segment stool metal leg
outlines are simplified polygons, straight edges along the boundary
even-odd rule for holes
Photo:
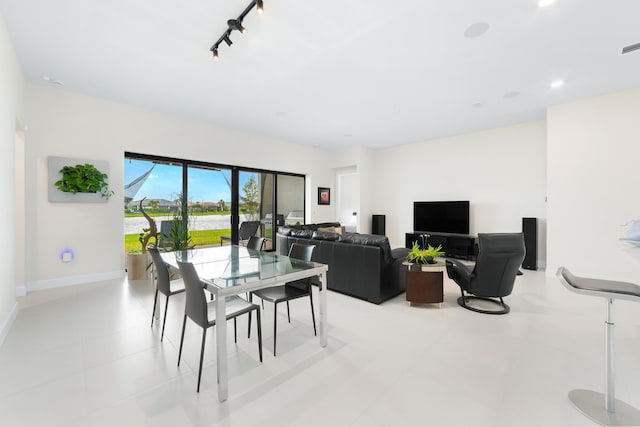
[[[581,389],[569,391],[569,399],[580,412],[584,415],[600,425],[613,426],[619,426],[640,425],[640,411],[632,406],[622,401],[615,399],[615,369],[614,334],[613,307],[613,299],[607,298],[606,318],[605,323],[605,394],[599,393],[594,391]]]
[[[609,298],[606,305],[605,338],[605,410],[610,413],[615,413],[615,371],[614,342],[614,328],[615,326],[613,318],[613,299]]]

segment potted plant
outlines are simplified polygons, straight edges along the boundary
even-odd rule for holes
[[[148,271],[149,259],[144,242],[145,237],[150,229],[148,228],[144,228],[142,233],[140,233],[139,240],[141,244],[140,248],[132,250],[127,253],[127,258],[126,267],[128,280],[143,280],[148,278]]]
[[[181,193],[176,199],[177,209],[174,215],[170,230],[160,235],[163,246],[166,250],[173,251],[190,249],[194,247],[189,231],[189,227],[191,220],[189,209],[186,203],[183,202]]]
[[[407,261],[411,263],[418,264],[432,264],[436,262],[436,258],[445,254],[445,253],[442,249],[442,245],[438,245],[437,247],[434,247],[429,244],[428,243],[426,249],[422,249],[425,245],[426,241],[429,236],[426,234],[421,236],[422,240],[422,246],[419,245],[417,241],[413,242],[411,250],[407,255]]]
[[[74,194],[79,193],[100,193],[101,196],[108,199],[115,192],[109,190],[107,181],[107,175],[98,170],[95,166],[89,163],[72,166],[64,166],[60,171],[63,178],[55,182],[55,186],[61,191]]]

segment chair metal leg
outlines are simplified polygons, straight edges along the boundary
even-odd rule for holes
[[[248,319],[248,338],[250,338],[251,327],[252,319],[252,312],[251,310],[248,314],[249,318]],[[252,293],[248,293],[248,300],[251,304],[253,295]]]
[[[207,329],[203,327],[203,331],[202,342],[201,351],[199,369],[197,387],[197,392],[199,392],[200,388],[201,377],[203,364],[203,356],[205,347],[206,333]]]
[[[155,314],[157,302],[158,294],[158,289],[156,289],[155,293],[153,310],[152,315],[151,323],[151,327],[153,327],[153,325]]]
[[[233,318],[234,328],[234,342],[237,343],[237,318],[235,317]]]
[[[256,307],[257,327],[258,338],[259,356],[260,361],[261,363],[263,359],[262,356],[262,344],[261,323],[261,318],[260,309]]]
[[[185,331],[187,316],[185,313],[184,317],[182,330],[180,344],[179,348],[179,352],[177,366],[180,366],[181,355],[183,346],[184,335]]]
[[[164,315],[162,328],[161,337],[161,343],[163,340],[163,338],[166,320],[168,308],[169,299],[169,295],[166,296],[166,301]]]
[[[289,305],[289,301],[286,301],[287,308],[287,312],[288,322],[291,323],[290,318],[290,312]]]
[[[274,358],[276,355],[276,348],[277,328],[277,305],[278,304],[274,303],[274,346],[273,350]]]
[[[310,289],[309,297],[310,299],[311,311],[313,324],[314,330],[314,335],[317,336],[316,325],[314,312],[314,308],[312,294],[312,289]]]

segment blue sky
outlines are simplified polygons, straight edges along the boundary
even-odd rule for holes
[[[230,203],[231,195],[229,186],[226,182],[224,176],[231,181],[231,170],[224,170],[220,171],[194,168],[189,168],[188,175],[189,200],[193,202],[200,202],[204,201],[215,202],[222,200]],[[160,199],[175,200],[180,192],[182,183],[182,167],[162,164],[157,164],[152,172],[135,196],[134,200],[139,200],[143,197],[150,199]],[[149,170],[153,163],[149,161],[125,159],[124,176],[125,185],[129,183]],[[251,175],[258,175],[250,173],[240,173],[240,189]]]

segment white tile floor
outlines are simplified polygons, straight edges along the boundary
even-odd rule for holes
[[[340,426],[363,427],[396,426],[581,426],[594,425],[571,407],[566,394],[571,388],[603,389],[603,338],[604,300],[572,294],[543,272],[525,271],[508,300],[512,313],[502,316],[481,315],[457,307],[458,288],[446,279],[444,306],[408,306],[403,295],[378,306],[329,291],[329,345],[322,349],[312,331],[308,300],[292,302],[292,325],[287,324],[283,306],[279,323],[278,357],[272,357],[272,306],[268,305],[263,317],[264,362],[259,364],[255,336],[246,339],[246,318],[239,319],[239,344],[229,343],[230,393],[227,403],[217,403],[213,330],[209,332],[201,392],[195,392],[201,330],[188,323],[182,365],[176,366],[184,296],[171,297],[164,342],[159,341],[160,324],[149,327],[152,304],[152,286],[146,282],[113,281],[33,293],[20,299],[21,310],[0,352],[0,426]],[[640,307],[628,302],[616,302],[617,397],[640,408]]]

